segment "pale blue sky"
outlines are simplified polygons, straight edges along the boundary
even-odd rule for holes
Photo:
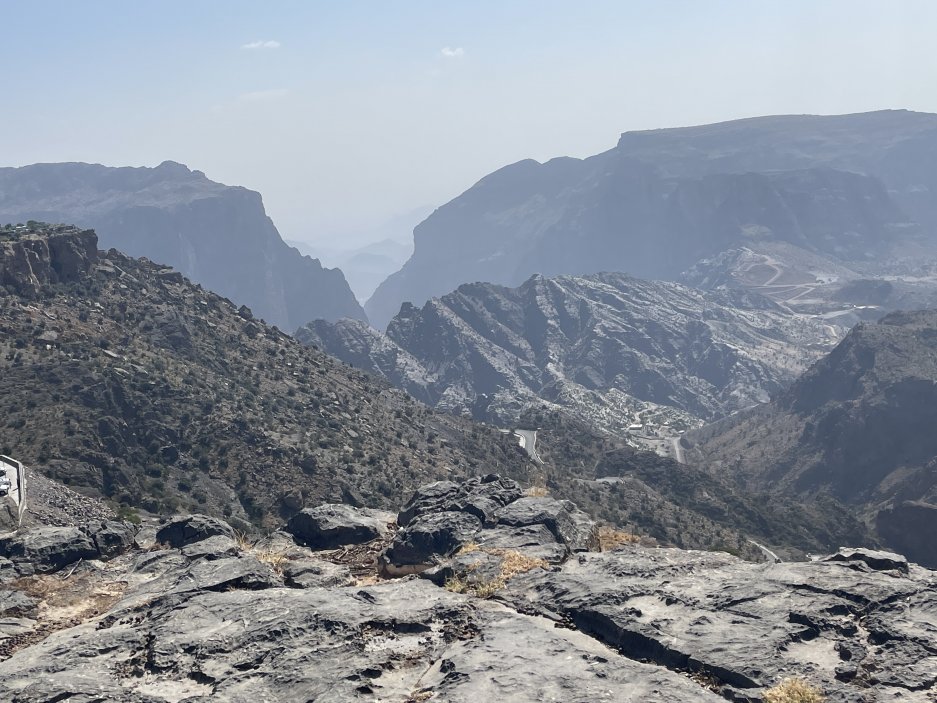
[[[234,2],[230,0],[0,1],[0,156],[0,165],[79,160],[116,165],[154,165],[169,158],[202,170],[212,179],[260,190],[273,219],[287,239],[330,240],[423,205],[440,205],[495,168],[526,157],[585,156],[610,148],[624,130],[684,125],[775,113],[840,113],[895,107],[937,112],[937,3],[932,0],[674,0],[567,2],[499,0],[495,2]]]

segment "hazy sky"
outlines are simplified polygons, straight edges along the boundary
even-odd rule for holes
[[[526,157],[543,160],[560,155],[587,156],[614,146],[621,131],[702,123],[747,116],[782,113],[838,113],[900,107],[937,113],[936,0],[783,0],[513,1],[237,2],[232,0],[0,1],[0,166],[46,161],[85,161],[116,165],[155,165],[169,158],[206,172],[212,179],[261,191],[268,211],[286,238],[327,241],[421,206],[442,204],[494,169]]]

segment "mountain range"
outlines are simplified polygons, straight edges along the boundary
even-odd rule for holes
[[[364,306],[373,325],[385,327],[406,301],[418,306],[458,285],[481,280],[514,287],[536,272],[550,276],[616,270],[645,278],[675,279],[698,262],[734,248],[781,244],[837,262],[856,262],[871,270],[890,257],[937,248],[937,166],[937,116],[900,110],[828,117],[800,116],[764,117],[699,127],[624,133],[615,148],[587,159],[559,158],[543,163],[525,160],[488,175],[459,197],[439,208],[414,230],[415,251],[402,269],[383,282]]]
[[[0,454],[16,457],[45,476],[87,496],[104,498],[126,515],[196,510],[229,519],[240,529],[271,525],[307,506],[324,501],[387,507],[424,481],[462,479],[494,471],[576,502],[612,525],[624,525],[660,542],[704,549],[726,549],[754,560],[763,557],[751,539],[792,554],[834,548],[843,542],[869,542],[864,527],[834,503],[818,504],[737,491],[726,481],[640,450],[540,404],[516,422],[540,428],[539,457],[531,458],[510,432],[428,407],[376,377],[308,347],[163,265],[98,248],[95,232],[64,226],[0,229],[0,423]],[[756,359],[741,359],[750,371],[763,368]],[[748,310],[752,335],[757,327],[757,312]]]
[[[95,229],[104,248],[114,247],[130,255],[172,266],[194,281],[240,305],[248,305],[257,316],[289,332],[312,319],[366,318],[340,270],[323,268],[319,261],[300,254],[282,240],[256,191],[214,183],[201,172],[167,161],[154,168],[116,168],[80,163],[37,164],[18,168],[0,168],[0,223],[25,223],[30,220],[75,224]]]
[[[937,529],[937,350],[937,310],[891,313],[876,323],[858,324],[832,352],[824,357],[774,400],[688,434],[687,460],[716,474],[732,476],[744,489],[796,495],[828,494],[848,505],[874,525],[887,544],[923,564],[937,567],[937,549],[931,537]]]
[[[308,347],[253,316],[250,310],[192,283],[171,268],[112,250],[99,252],[95,232],[76,228],[40,226],[0,232],[0,454],[12,456],[79,491],[108,499],[128,509],[141,508],[156,513],[194,509],[260,525],[309,502],[394,503],[410,488],[429,480],[494,470],[523,479],[529,462],[514,438],[456,416],[432,411],[385,382]]]
[[[299,340],[314,345],[355,366],[381,375],[413,396],[437,408],[509,424],[532,407],[555,407],[595,428],[624,436],[632,425],[641,425],[640,435],[656,437],[657,429],[669,434],[770,399],[838,341],[845,330],[821,320],[795,314],[763,297],[742,290],[700,291],[677,283],[646,281],[616,272],[586,276],[532,277],[516,289],[487,283],[467,284],[418,308],[406,303],[383,334],[357,321],[314,321],[296,332]]]

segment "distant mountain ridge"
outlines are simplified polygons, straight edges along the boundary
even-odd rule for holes
[[[817,363],[772,402],[690,434],[689,459],[722,475],[731,475],[749,489],[812,496],[823,492],[851,505],[877,525],[882,536],[893,547],[926,565],[937,566],[937,547],[932,539],[921,539],[937,530],[937,379],[937,310],[892,313],[875,324],[862,324],[853,329],[835,349]]]
[[[254,191],[213,182],[201,172],[167,161],[154,168],[117,168],[79,163],[39,164],[17,168],[0,168],[0,223],[16,223],[31,220],[74,223],[96,229],[103,248],[114,247],[132,256],[143,256],[172,266],[194,281],[240,304],[248,305],[255,315],[289,332],[312,319],[366,318],[339,269],[324,269],[317,260],[306,257],[284,243],[264,209],[261,196]]]
[[[507,423],[533,405],[558,406],[593,427],[619,433],[656,415],[656,424],[678,425],[718,417],[769,398],[839,340],[840,328],[788,312],[765,298],[739,290],[704,292],[674,283],[645,281],[616,272],[588,276],[532,277],[517,289],[483,283],[467,284],[418,308],[406,304],[388,326],[386,336],[355,321],[313,322],[297,332],[297,337],[354,365],[381,374],[416,397],[439,408]]]
[[[403,268],[383,282],[364,306],[374,326],[384,327],[406,301],[419,305],[461,283],[482,280],[516,286],[533,273],[580,275],[615,269],[645,278],[674,279],[698,261],[750,242],[784,242],[842,260],[877,260],[899,241],[922,239],[937,248],[937,228],[937,115],[896,111],[831,117],[766,117],[695,128],[626,133],[613,150],[585,159],[559,158],[543,163],[522,161],[490,174],[454,200],[439,208],[414,230],[415,252]]]

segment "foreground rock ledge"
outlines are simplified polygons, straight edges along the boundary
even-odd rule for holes
[[[933,701],[937,686],[937,575],[892,554],[852,549],[812,563],[750,564],[725,554],[625,546],[607,553],[586,552],[592,528],[573,507],[550,499],[524,500],[515,486],[495,476],[469,483],[426,487],[408,507],[405,528],[367,543],[368,548],[314,551],[281,531],[252,546],[230,538],[223,524],[179,516],[159,530],[167,543],[140,549],[150,542],[140,538],[107,562],[91,557],[58,573],[32,575],[22,552],[14,566],[22,576],[1,584],[0,700],[22,703],[124,701],[143,703],[297,701],[543,701],[652,703],[727,700],[759,702],[766,688],[787,677],[800,677],[822,690],[829,702]],[[429,567],[419,575],[375,583],[377,566],[347,565],[334,560],[358,552],[372,561],[382,538],[386,556],[414,540],[432,521],[474,526],[453,540],[426,541],[417,561]],[[452,582],[473,575],[490,574],[466,593],[453,592]],[[520,558],[527,566],[506,576],[504,565]]]

